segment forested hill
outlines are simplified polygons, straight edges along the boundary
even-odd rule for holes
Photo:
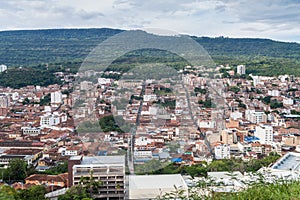
[[[281,42],[268,39],[262,39],[240,38],[233,38],[219,37],[215,38],[203,37],[191,37],[200,43],[211,55],[216,56],[263,56],[281,58],[285,58],[300,59],[300,43]]]
[[[43,63],[57,63],[82,61],[90,51],[102,41],[109,37],[121,32],[122,30],[102,28],[100,29],[61,29],[39,30],[7,31],[0,32],[0,64],[4,64],[10,67],[17,66],[28,66],[37,65]],[[246,64],[250,73],[263,74],[270,72],[270,68],[278,68],[272,71],[280,74],[285,73],[292,73],[300,75],[300,44],[296,43],[288,43],[275,41],[267,39],[251,39],[247,38],[243,39],[226,38],[222,37],[215,38],[201,37],[192,37],[203,46],[217,63],[224,64],[228,63],[233,65],[240,64]]]
[[[82,61],[88,53],[98,44],[111,36],[121,32],[122,30],[102,28],[100,29],[59,29],[37,30],[6,31],[0,32],[0,63],[9,66],[20,66],[37,65],[43,63],[51,63],[69,61]]]

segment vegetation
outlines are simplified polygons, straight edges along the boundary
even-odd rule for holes
[[[165,101],[159,101],[156,103],[164,107],[168,107],[170,109],[174,110],[176,106],[176,100],[172,99],[171,100],[167,99],[163,100]]]
[[[216,199],[245,200],[251,199],[254,200],[269,200],[288,199],[292,200],[293,199],[299,199],[300,197],[300,190],[299,192],[300,182],[298,181],[278,181],[275,183],[268,183],[264,182],[255,184],[249,188],[243,191],[236,193],[215,193],[212,199]]]
[[[121,116],[115,116],[115,117],[112,115],[107,115],[109,116],[102,117],[99,121],[100,126],[102,131],[105,132],[109,132],[114,131],[122,133],[125,132],[129,132],[131,128],[131,126],[127,123],[124,120]]]
[[[49,105],[51,101],[51,94],[50,93],[46,95],[42,98],[41,99],[39,104],[41,105],[39,106]]]
[[[93,195],[98,193],[98,192],[99,187],[103,184],[101,181],[97,180],[93,177],[93,171],[91,171],[89,177],[81,177],[81,178],[78,185],[73,186],[63,195],[58,198],[60,200],[91,200],[93,199]]]
[[[212,99],[209,98],[204,101],[200,100],[197,102],[202,105],[203,105],[204,108],[215,108],[216,106],[214,102],[213,103]]]
[[[46,193],[46,188],[43,186],[31,186],[30,188],[22,190],[16,190],[12,188],[9,186],[1,186],[0,189],[0,199],[7,200],[46,200],[45,196],[44,196]]]
[[[48,169],[43,172],[39,172],[43,174],[53,175],[57,175],[59,174],[68,172],[68,163],[69,162],[65,161],[61,163],[58,163],[58,165],[49,169]]]
[[[203,89],[199,87],[195,87],[194,90],[195,93],[206,94],[207,93],[207,89]]]
[[[261,168],[266,167],[275,162],[281,156],[273,152],[268,156],[266,156],[260,159],[255,159],[248,161],[244,161],[241,159],[237,159],[231,158],[233,159],[214,160],[209,164],[203,163],[195,165],[189,166],[183,165],[179,165],[175,163],[168,164],[168,165],[161,163],[156,160],[152,160],[147,162],[143,165],[139,165],[135,168],[139,174],[149,173],[147,174],[174,174],[178,173],[191,175],[192,177],[201,176],[206,176],[207,172],[214,171],[239,171],[243,173],[246,172],[255,172]]]
[[[44,30],[10,31],[2,31],[0,34],[0,63],[8,65],[10,67],[23,67],[36,66],[38,69],[47,67],[50,70],[54,69],[76,71],[82,62],[90,52],[94,48],[104,40],[123,31],[121,30],[103,28],[101,29],[66,29]],[[259,75],[270,75],[289,74],[300,75],[300,44],[274,41],[267,39],[252,39],[248,38],[238,39],[221,37],[213,38],[192,36],[192,38],[202,45],[217,64],[228,64],[231,66],[235,66],[239,64],[245,64],[247,67],[247,73],[251,73]],[[108,70],[121,70],[124,72],[132,68],[131,64],[137,61],[141,63],[156,62],[161,62],[168,63],[168,66],[180,68],[184,62],[180,57],[176,57],[168,52],[151,50],[143,51],[138,50],[120,58],[111,65]],[[141,56],[144,58],[137,60],[135,59]],[[170,57],[166,60],[161,58]]]
[[[80,133],[91,133],[100,132],[101,130],[98,122],[85,121],[81,123],[80,123],[77,129],[77,132]]]
[[[53,84],[61,84],[60,80],[56,78],[54,74],[47,72],[47,71],[29,68],[12,68],[14,69],[9,69],[3,73],[0,73],[0,85],[5,87],[18,88],[24,87],[29,85],[33,85],[46,86]]]
[[[177,188],[174,185],[174,191],[161,195],[155,199],[162,199],[166,200],[177,199],[202,200],[264,200],[281,200],[285,199],[289,200],[300,199],[300,190],[299,192],[300,181],[289,181],[281,179],[271,182],[266,181],[262,176],[257,182],[253,183],[247,183],[247,188],[238,192],[217,192],[212,190],[210,186],[217,187],[221,184],[210,180],[210,182],[198,181],[195,186],[189,187],[189,198],[187,198],[185,193],[183,189]],[[205,191],[209,192],[209,195],[205,194]],[[236,179],[232,176],[232,180]]]
[[[24,160],[20,159],[13,159],[9,161],[9,163],[8,168],[4,169],[2,169],[2,176],[4,181],[12,182],[19,181],[24,181],[24,180],[30,172],[30,170],[31,169],[27,168],[27,164]],[[16,173],[17,172],[19,173]]]
[[[266,104],[270,105],[271,109],[281,108],[283,107],[283,103],[279,102],[275,99],[270,99],[273,97],[269,96],[267,96],[263,98],[262,101]]]
[[[234,92],[234,93],[238,93],[240,90],[240,88],[236,86],[232,86],[227,90]]]

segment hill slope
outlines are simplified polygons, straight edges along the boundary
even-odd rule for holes
[[[5,64],[9,66],[30,66],[45,63],[71,62],[82,61],[93,48],[107,38],[123,31],[122,30],[102,28],[100,29],[61,29],[39,30],[9,31],[4,31],[0,32],[0,64]],[[222,64],[228,63],[233,65],[240,64],[246,64],[249,73],[264,74],[269,73],[271,68],[277,68],[272,72],[279,74],[286,73],[300,75],[300,44],[296,43],[288,43],[275,41],[267,39],[248,39],[250,38],[239,39],[219,37],[218,38],[198,37],[192,37],[203,46],[217,63]]]

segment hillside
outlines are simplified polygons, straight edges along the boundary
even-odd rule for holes
[[[121,32],[122,30],[102,28],[103,29],[61,29],[39,30],[9,31],[4,31],[0,32],[0,64],[4,64],[10,67],[15,66],[23,66],[25,67],[38,65],[42,63],[56,63],[75,62],[82,61],[93,48],[107,38]],[[248,39],[250,38],[239,39],[219,37],[218,38],[198,37],[192,37],[201,44],[218,64],[224,64],[228,63],[232,65],[245,64],[248,66],[248,73],[267,75],[266,73],[270,73],[270,69],[274,69],[271,75],[276,75],[286,73],[300,75],[300,44],[296,43],[288,43],[275,41],[267,39]]]

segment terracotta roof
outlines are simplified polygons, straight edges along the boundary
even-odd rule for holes
[[[55,175],[39,174],[34,174],[26,178],[25,181],[40,181],[38,182],[47,181],[62,182],[66,182],[67,180],[67,175],[68,177],[67,173],[63,174]]]

